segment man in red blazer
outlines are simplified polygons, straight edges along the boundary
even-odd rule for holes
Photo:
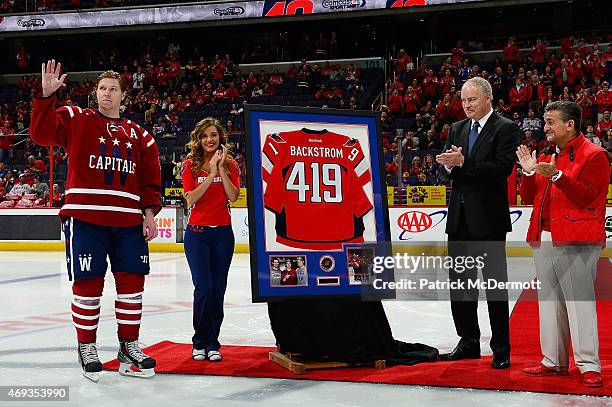
[[[602,387],[601,369],[594,288],[597,264],[602,246],[606,243],[605,227],[606,202],[610,172],[607,151],[590,142],[580,133],[581,109],[577,103],[566,101],[557,101],[548,104],[545,109],[545,131],[548,140],[557,144],[556,154],[549,156],[543,155],[536,159],[536,153],[523,146],[518,146],[517,153],[524,177],[519,191],[524,203],[533,205],[533,211],[527,236],[527,240],[532,247],[539,287],[540,339],[543,359],[539,365],[523,369],[524,375],[535,376],[567,375],[569,359],[569,343],[571,338],[575,362],[581,372],[584,385],[591,387]]]

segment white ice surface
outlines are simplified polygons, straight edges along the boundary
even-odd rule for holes
[[[113,372],[102,372],[100,383],[95,384],[83,378],[76,361],[75,334],[69,313],[70,287],[65,271],[65,261],[63,253],[48,253],[0,252],[0,386],[53,385],[70,386],[70,402],[0,402],[0,406],[8,405],[135,406],[334,406],[391,406],[395,405],[436,406],[597,406],[612,405],[612,398],[425,387],[417,386],[205,376],[159,375],[150,380],[124,378]],[[141,341],[145,346],[166,340],[189,343],[192,335],[191,314],[192,283],[184,255],[172,253],[151,253],[152,272],[146,283]],[[237,253],[232,264],[226,297],[225,318],[221,333],[221,344],[274,346],[274,339],[270,329],[265,304],[252,304],[250,297],[249,256]],[[448,302],[415,302],[393,301],[384,303],[395,338],[409,342],[421,342],[437,347],[443,352],[453,349],[457,341]],[[107,277],[98,334],[101,359],[108,360],[115,357],[117,345],[114,311],[114,282],[109,273]],[[483,354],[491,353],[488,344],[490,333],[485,304],[481,304],[479,311]],[[533,274],[532,260],[528,258],[509,258],[509,268],[527,275]]]

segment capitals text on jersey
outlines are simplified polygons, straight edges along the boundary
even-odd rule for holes
[[[96,169],[112,170],[114,171],[116,170],[125,173],[135,174],[136,167],[136,163],[125,159],[113,157],[105,157],[93,155],[90,155],[89,162],[89,168]]]

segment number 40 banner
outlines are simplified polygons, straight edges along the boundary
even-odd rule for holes
[[[364,287],[370,286],[375,277],[372,270],[375,256],[388,255],[390,238],[386,192],[384,188],[382,149],[377,115],[372,112],[326,109],[247,105],[245,112],[246,131],[249,227],[253,301],[311,297],[349,297],[360,296]]]

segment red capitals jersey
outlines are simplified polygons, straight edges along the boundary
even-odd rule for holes
[[[217,175],[205,193],[190,209],[189,224],[200,226],[223,226],[231,224],[230,208],[227,195],[224,188],[221,176]],[[192,171],[192,161],[189,159],[183,162],[181,169],[184,192],[186,194],[198,187],[205,180],[208,175],[208,173],[202,169],[195,180]],[[240,173],[236,160],[231,160],[228,165],[229,169],[228,175],[231,182],[238,189],[240,185]]]
[[[46,98],[35,97],[31,121],[30,134],[33,141],[40,145],[58,145],[64,147],[69,157],[68,172],[65,189],[65,203],[59,214],[98,225],[127,227],[141,224],[143,219],[143,209],[151,206],[156,214],[160,211],[161,174],[158,149],[152,136],[138,125],[126,119],[116,119],[105,117],[98,110],[80,108],[75,106],[65,106],[55,110],[55,97]]]
[[[326,131],[303,130],[268,135],[265,141],[262,158],[263,179],[266,183],[264,195],[264,206],[276,214],[276,226],[277,242],[297,248],[320,250],[341,249],[343,243],[363,242],[364,225],[362,217],[372,209],[372,205],[363,187],[372,179],[365,156],[358,141],[346,136]]]

